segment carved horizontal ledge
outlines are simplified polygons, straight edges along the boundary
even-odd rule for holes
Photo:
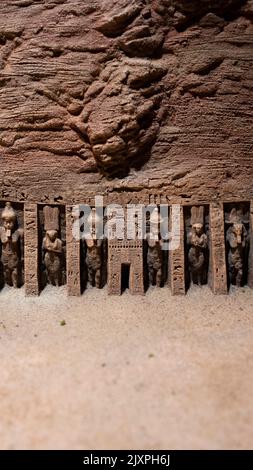
[[[74,200],[70,200],[62,198],[59,202],[52,199],[44,200],[36,199],[33,197],[24,199],[20,198],[12,197],[11,194],[8,196],[3,196],[0,191],[0,202],[7,202],[12,201],[13,203],[24,204],[35,204],[39,206],[49,205],[58,206],[65,206],[84,205],[95,206],[95,196],[103,197],[103,206],[106,206],[110,204],[119,204],[123,206],[129,204],[142,204],[147,206],[156,204],[157,205],[165,204],[170,205],[177,204],[184,207],[203,205],[206,206],[212,204],[228,204],[235,203],[233,204],[247,203],[253,199],[253,193],[244,198],[238,198],[236,195],[231,197],[210,199],[208,200],[204,198],[193,198],[189,196],[189,198],[182,198],[174,197],[168,194],[164,194],[160,199],[150,199],[151,194],[135,193],[129,193],[125,192],[119,195],[118,193],[104,194],[101,192],[88,197],[86,196],[77,198]]]

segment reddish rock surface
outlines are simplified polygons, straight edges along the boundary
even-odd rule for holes
[[[60,202],[82,201],[96,193],[112,194],[114,200],[124,189],[127,193],[166,195],[168,200],[208,202],[214,199],[232,200],[253,198],[252,131],[252,95],[253,29],[252,25],[253,1],[230,1],[122,0],[84,2],[80,0],[49,0],[45,1],[15,0],[1,0],[0,9],[0,199]]]

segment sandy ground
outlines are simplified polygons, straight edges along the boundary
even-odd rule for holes
[[[47,288],[38,299],[25,299],[23,290],[16,291],[6,288],[0,294],[0,344],[1,366],[0,405],[0,449],[7,449],[194,449],[244,449],[253,447],[253,291],[247,288],[233,291],[229,296],[214,296],[208,288],[191,290],[186,297],[172,297],[168,289],[152,289],[143,297],[134,297],[126,293],[120,298],[108,297],[106,291],[88,290],[81,298],[67,299],[65,289]]]

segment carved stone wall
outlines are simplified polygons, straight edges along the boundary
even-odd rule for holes
[[[252,73],[253,12],[252,1],[234,0],[197,1],[177,0],[96,0],[91,2],[80,0],[1,0],[0,8],[0,200],[71,204],[84,201],[98,192],[106,195],[115,201],[119,198],[126,200],[135,193],[137,199],[148,199],[150,194],[165,195],[171,202],[208,203],[215,199],[226,201],[251,200],[253,196],[252,134],[250,128],[252,117]]]
[[[25,282],[28,294],[39,293],[40,237],[40,221],[37,208],[46,205],[60,205],[66,211],[66,269],[68,292],[77,296],[81,293],[82,275],[80,245],[73,237],[71,207],[77,203],[94,204],[94,195],[104,195],[104,203],[181,204],[182,230],[179,249],[168,255],[168,277],[173,293],[184,293],[186,288],[185,239],[183,224],[183,206],[205,205],[209,207],[210,237],[209,281],[215,293],[227,293],[227,278],[224,230],[224,203],[251,203],[249,239],[250,244],[248,284],[252,286],[252,231],[253,169],[252,152],[253,4],[252,0],[93,0],[1,0],[0,5],[0,202],[10,201],[23,209],[19,212],[25,232]],[[130,289],[140,293],[143,289],[143,247],[119,247],[109,253],[108,270],[113,263],[128,263],[136,267],[130,273]],[[108,290],[121,289],[120,268],[120,272],[112,269]],[[115,253],[123,255],[119,262]]]
[[[233,284],[239,288],[247,285],[252,288],[253,271],[252,252],[253,241],[252,236],[252,200],[251,203],[230,204],[213,203],[206,207],[202,214],[203,224],[202,230],[206,237],[205,244],[200,245],[201,238],[196,241],[192,234],[191,239],[192,246],[204,246],[207,250],[208,283],[215,294],[226,294]],[[125,288],[129,288],[130,294],[143,294],[147,284],[147,270],[145,240],[130,240],[126,238],[121,240],[104,240],[103,261],[103,273],[100,287],[104,287],[107,282],[108,294],[120,295]],[[189,207],[180,206],[179,212],[170,207],[169,226],[170,232],[173,224],[174,228],[173,238],[170,237],[169,251],[164,252],[162,264],[162,270],[168,274],[168,278],[164,278],[164,288],[170,287],[172,294],[185,294],[189,286],[188,280],[191,261],[187,245],[190,225],[199,223],[193,217],[193,213]],[[23,258],[22,254],[24,249],[24,279],[19,285],[25,284],[26,295],[38,295],[43,287],[42,277],[41,235],[43,228],[43,221],[40,217],[41,206],[34,203],[26,203],[22,206],[17,204],[13,206],[17,212],[19,234],[22,239],[21,243],[20,262]],[[82,256],[81,244],[79,238],[80,223],[77,210],[73,211],[73,206],[67,205],[61,219],[63,243],[66,235],[66,267],[67,289],[68,295],[80,296],[86,285],[83,280],[87,267]],[[7,283],[3,278],[3,269],[6,263],[6,251],[5,258],[0,260],[1,287]],[[0,255],[6,240],[5,229],[2,221]],[[12,261],[13,247],[7,254],[8,261]],[[124,267],[127,267],[127,279],[124,280]],[[199,286],[207,282],[207,278],[204,282],[198,282]],[[0,216],[3,220],[3,208]],[[64,273],[64,264],[60,265]],[[14,240],[17,232],[13,232]],[[49,231],[50,224],[46,223]],[[231,273],[235,278],[231,280]],[[199,253],[195,252],[196,258]]]

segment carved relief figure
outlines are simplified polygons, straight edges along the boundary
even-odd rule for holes
[[[226,240],[228,244],[228,263],[229,275],[230,283],[239,287],[242,285],[243,275],[245,268],[245,253],[247,242],[248,234],[243,222],[243,215],[241,211],[233,208],[230,213],[228,219],[225,221],[230,224],[231,224],[226,233]]]
[[[57,207],[53,208],[49,206],[45,206],[43,209],[44,219],[44,226],[46,234],[43,240],[44,261],[46,268],[48,283],[52,285],[57,286],[61,285],[62,281],[62,264],[63,250],[62,241],[58,238],[59,224],[59,210]]]
[[[101,286],[102,275],[103,257],[103,240],[97,237],[98,226],[103,222],[97,213],[95,208],[93,208],[88,218],[88,222],[91,228],[91,237],[86,238],[86,257],[85,259],[88,272],[88,282],[93,286],[100,288]]]
[[[157,287],[161,287],[163,279],[163,252],[162,248],[163,242],[159,235],[159,223],[161,220],[157,207],[152,212],[150,216],[150,231],[146,236],[148,247],[147,260],[149,276],[149,281],[151,285],[156,285]]]
[[[197,207],[195,206],[191,208],[191,228],[187,236],[187,243],[189,247],[188,256],[189,266],[191,277],[192,283],[200,285],[206,283],[207,275],[207,267],[206,258],[208,246],[208,240],[207,236],[204,232],[204,206]]]
[[[2,249],[1,261],[3,266],[4,278],[5,283],[16,288],[18,287],[21,273],[22,259],[23,245],[22,247],[23,233],[23,229],[17,227],[17,218],[16,214],[14,210],[9,202],[7,202],[1,217],[3,221],[3,226],[0,227],[0,238]]]

